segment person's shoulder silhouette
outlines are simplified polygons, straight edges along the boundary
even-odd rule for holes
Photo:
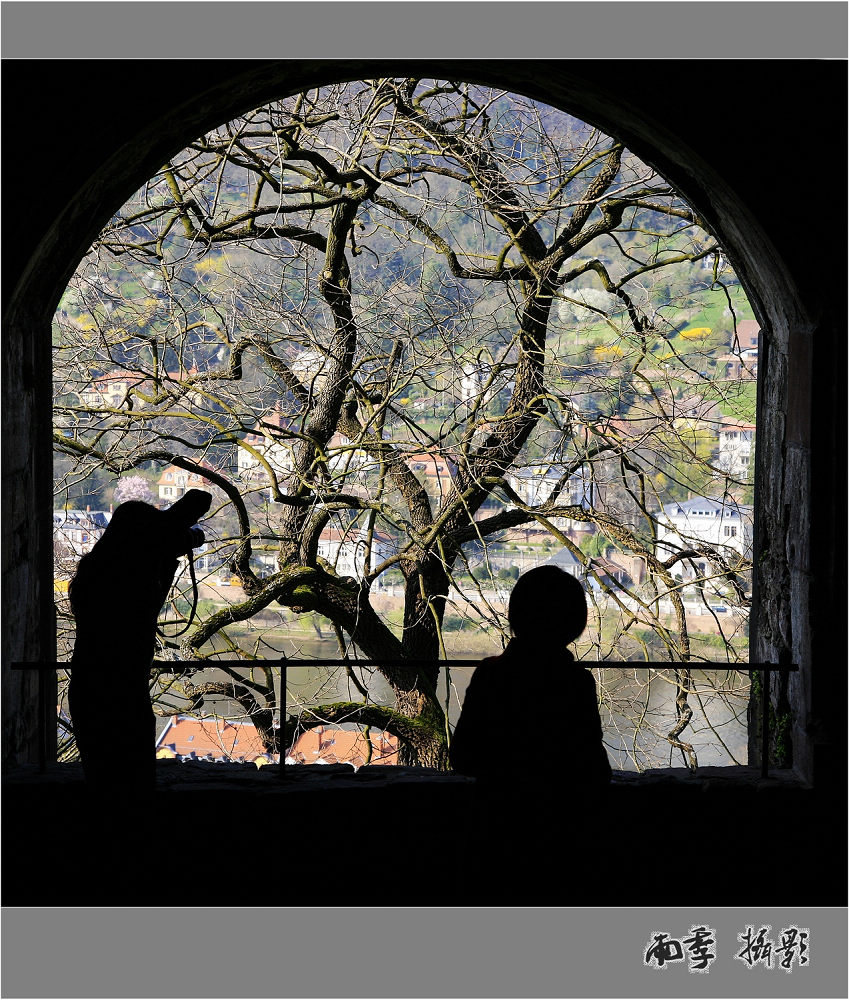
[[[581,635],[587,624],[587,604],[583,587],[575,577],[551,564],[530,570],[518,579],[509,599],[508,618],[513,637],[501,655],[482,661],[471,678],[451,744],[450,757],[454,771],[478,777],[491,777],[520,766],[533,765],[537,772],[568,767],[575,781],[590,784],[606,784],[610,778],[610,767],[603,745],[594,676],[577,663],[567,647]]]

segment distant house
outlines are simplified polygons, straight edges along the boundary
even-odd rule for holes
[[[758,352],[749,350],[736,353],[731,353],[720,356],[717,360],[717,374],[729,380],[751,380],[757,378],[758,366]]]
[[[688,432],[711,431],[721,414],[715,400],[695,391],[679,396],[661,386],[655,387],[649,395],[641,394],[639,400],[630,410],[627,420],[615,417],[607,419],[603,424],[597,425],[597,431],[608,437],[621,440],[630,439],[652,447],[658,433],[666,433],[671,426],[680,434]]]
[[[608,416],[601,420],[590,428],[584,425],[579,425],[585,440],[591,440],[593,435],[597,435],[603,438],[617,440],[641,438],[646,432],[657,424],[657,417],[655,412],[632,413],[627,420],[620,417]]]
[[[753,506],[738,503],[731,499],[695,497],[688,500],[669,503],[657,515],[657,535],[656,554],[663,560],[675,553],[695,547],[708,546],[727,556],[735,553],[750,559],[752,552]],[[689,560],[677,564],[673,569],[673,575],[681,579],[696,572],[703,573],[708,569],[703,556],[694,568]]]
[[[484,383],[484,372],[482,368],[476,365],[465,363],[460,366],[459,399],[460,403],[469,403],[475,401],[481,393]]]
[[[609,558],[595,557],[585,566],[567,547],[563,547],[552,557],[542,565],[554,565],[579,579],[585,586],[597,591],[600,587],[600,583],[613,589],[630,586],[639,581],[642,575],[637,560],[633,560],[628,568]]]
[[[586,569],[583,563],[573,554],[569,548],[564,546],[553,556],[544,563],[544,565],[552,565],[570,573],[584,583],[586,574]]]
[[[457,386],[460,403],[472,405],[478,401],[484,392],[484,388],[492,377],[492,366],[465,361],[459,365],[460,378]],[[495,391],[504,389],[503,379],[496,385],[490,385],[486,396],[491,396]]]
[[[702,257],[701,264],[701,268],[712,271],[715,267],[720,273],[729,266],[725,257],[719,250]]]
[[[329,354],[315,348],[310,348],[298,352],[291,356],[289,363],[290,369],[298,378],[308,391],[315,393],[322,389],[328,374],[328,369],[332,360]]]
[[[293,446],[298,437],[294,431],[294,421],[276,409],[261,418],[254,431],[246,434],[237,449],[237,465],[240,476],[244,479],[254,479],[266,477],[266,472],[261,463],[259,455],[270,465],[275,474],[284,476],[290,473],[294,467]]]
[[[759,324],[754,320],[744,320],[737,323],[736,331],[732,331],[729,352],[718,359],[718,364],[725,366],[725,377],[731,379],[753,379],[757,377],[759,348],[760,330]]]
[[[156,379],[148,373],[117,370],[94,377],[78,395],[83,405],[87,407],[117,409],[128,405],[131,393],[140,393],[146,396],[154,396],[167,386],[183,392],[182,381],[198,374],[198,369],[192,368],[185,371],[162,371]],[[188,389],[188,397],[199,401],[200,395]],[[144,405],[145,400],[139,400],[137,396],[134,401],[135,405]]]
[[[57,510],[53,512],[53,533],[54,543],[67,552],[78,557],[90,552],[96,542],[103,533],[111,518],[111,512],[103,511],[93,511],[88,508],[84,510]]]
[[[749,478],[754,445],[756,426],[751,424],[725,419],[721,424],[719,431],[719,445],[717,461],[717,466],[736,478],[745,480]]]
[[[214,488],[210,481],[201,475],[170,464],[164,468],[157,482],[158,497],[163,502],[162,507],[165,509],[178,500],[190,489],[199,489],[210,493]],[[205,544],[191,551],[196,569],[204,571],[211,569],[209,547]],[[200,462],[202,466],[212,471],[212,467],[205,462]]]
[[[84,406],[117,408],[126,405],[129,392],[134,389],[140,389],[145,392],[149,391],[149,386],[146,386],[147,376],[141,373],[134,373],[118,371],[114,371],[94,377],[91,381],[79,394],[79,398]]]
[[[170,504],[174,502],[185,494],[189,489],[209,489],[209,481],[203,476],[172,465],[164,468],[157,482],[158,498]],[[213,468],[205,463],[201,463],[204,467]]]
[[[405,457],[406,463],[424,485],[430,495],[440,499],[446,495],[450,490],[458,470],[457,464],[453,457],[440,451],[411,454]]]
[[[695,429],[709,429],[719,417],[720,411],[715,401],[698,393],[691,393],[677,400],[672,393],[662,399],[658,410],[660,415],[668,415],[672,420],[674,426],[679,430],[686,428]]]
[[[279,762],[279,755],[266,752],[255,726],[250,720],[230,720],[213,717],[195,718],[177,714],[169,720],[156,742],[156,757],[221,762],[253,763],[258,766]],[[286,764],[323,764],[348,763],[358,768],[366,763],[387,765],[398,764],[398,738],[383,731],[370,731],[368,743],[360,729],[345,729],[322,725],[302,733],[287,751],[285,760]],[[371,757],[369,761],[369,742],[371,746]]]
[[[318,555],[327,561],[339,575],[360,578],[364,575],[365,561],[368,544],[366,529],[353,526],[342,527],[328,524],[321,532],[318,543]],[[372,569],[397,551],[397,547],[391,538],[384,533],[376,531],[372,534],[371,544],[370,565]]]
[[[515,469],[509,472],[505,478],[506,483],[517,495],[521,501],[529,506],[538,506],[545,503],[551,496],[561,477],[556,471],[546,467],[525,467]],[[569,503],[568,499],[564,498],[562,502]]]
[[[737,323],[736,330],[736,341],[731,343],[732,350],[737,350],[743,352],[751,350],[757,352],[759,348],[760,330],[760,326],[756,320],[742,320]]]
[[[505,478],[507,485],[512,489],[523,503],[530,507],[539,507],[550,500],[557,485],[563,477],[563,470],[549,466],[530,466],[513,469]],[[559,505],[579,506],[586,511],[593,508],[594,485],[588,471],[582,468],[570,476],[555,502]],[[592,525],[584,521],[558,516],[551,518],[551,522],[563,531],[587,531],[592,529]]]
[[[295,466],[295,446],[301,438],[300,424],[276,407],[272,412],[261,417],[254,430],[244,436],[237,449],[237,465],[240,476],[246,480],[261,480],[267,478],[267,471],[261,460],[267,462],[276,477],[285,478],[293,473]],[[356,448],[348,438],[338,432],[333,434],[327,445],[328,471],[332,474],[339,474],[347,469],[358,470],[366,464],[368,457],[365,452]]]
[[[547,502],[551,497],[557,485],[563,477],[563,470],[550,466],[527,466],[513,469],[506,477],[506,482],[527,506],[538,506]],[[569,477],[557,500],[558,504],[579,506],[588,509],[592,506],[593,484],[588,472],[582,468]]]
[[[618,587],[630,587],[636,582],[642,582],[633,579],[630,569],[612,559],[604,557],[596,557],[591,560],[591,568],[603,584],[614,589]],[[589,576],[590,584],[597,587],[594,577]]]

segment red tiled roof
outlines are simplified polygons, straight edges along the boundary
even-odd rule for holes
[[[744,422],[728,417],[723,417],[720,422],[720,431],[726,431],[743,430],[756,431],[756,425]]]
[[[365,738],[362,732],[320,726],[302,733],[288,753],[287,758],[306,764],[321,762],[330,763],[350,763],[361,767],[365,762],[367,747]],[[370,736],[372,747],[371,764],[398,764],[398,738],[387,733],[371,731]]]
[[[457,464],[451,457],[436,453],[419,453],[406,456],[405,461],[414,470],[417,465],[424,466],[420,470],[425,476],[439,478],[451,478],[457,472]]]
[[[146,380],[148,376],[141,373],[118,372],[106,373],[95,377],[91,380],[93,385],[102,384],[110,384],[114,382],[134,381],[135,382]]]
[[[168,465],[163,469],[160,477],[157,482],[157,485],[164,485],[168,482],[173,482],[173,477],[170,481],[165,478],[169,473],[173,476],[179,473],[187,476],[186,483],[186,487],[196,487],[208,481],[205,477],[197,473],[191,472],[173,465]],[[214,471],[211,465],[202,460],[199,464],[210,471]]]
[[[218,759],[226,758],[235,759],[242,757],[249,762],[266,753],[253,723],[213,718],[196,719],[183,716],[173,716],[158,740],[156,746],[157,750],[168,748],[179,757],[194,754],[200,758],[209,754]]]
[[[277,409],[260,416],[255,433],[262,435],[265,425],[286,431],[291,430],[295,423],[294,418]]]
[[[210,755],[215,759],[244,760],[249,763],[267,756],[253,722],[206,718],[200,719],[183,716],[174,716],[156,742],[157,755],[188,756],[192,754],[201,759]],[[359,730],[351,731],[322,725],[301,734],[286,757],[305,764],[324,763],[349,763],[361,767],[365,763],[367,748],[365,738]],[[372,731],[369,736],[372,747],[372,764],[398,764],[398,738],[381,731]]]
[[[351,526],[343,528],[333,525],[326,525],[320,533],[320,540],[330,542],[343,542],[347,540],[354,543],[365,540],[365,532],[361,526]],[[375,530],[373,534],[374,543],[381,543],[385,545],[392,545],[392,540],[390,536],[382,532]]]
[[[105,385],[118,382],[130,382],[136,385],[153,380],[153,376],[149,373],[133,371],[123,371],[118,370],[102,374],[93,378],[91,382],[92,386]],[[198,374],[198,370],[193,367],[186,371],[162,371],[159,376],[160,381],[180,381],[185,378]]]
[[[738,322],[736,327],[738,339],[742,342],[751,339],[756,340],[760,332],[760,328],[759,323],[755,320],[742,320]]]
[[[245,441],[250,444],[263,443],[267,437],[278,443],[287,442],[294,443],[294,439],[299,435],[299,420],[276,409],[260,417],[253,430],[245,435]],[[347,437],[338,432],[334,432],[327,444],[327,449],[341,449],[348,448],[353,444]],[[285,432],[280,435],[275,435],[274,430]]]

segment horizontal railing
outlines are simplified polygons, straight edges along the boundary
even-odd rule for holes
[[[278,660],[223,659],[206,661],[186,660],[153,660],[151,668],[170,673],[184,673],[223,667],[249,668],[253,665],[281,669],[284,693],[286,673],[289,667],[333,666],[364,667],[402,666],[410,668],[436,666],[441,669],[454,666],[477,667],[482,659],[447,659],[435,661],[312,658],[298,659],[283,658]],[[757,663],[738,665],[722,662],[680,661],[583,661],[577,661],[581,666],[602,669],[641,669],[670,670],[695,669],[700,671],[733,670],[742,673],[760,672],[762,676],[760,707],[761,711],[761,776],[767,778],[769,771],[769,702],[771,673],[776,672],[794,672],[799,669],[797,664]],[[60,669],[68,670],[74,667],[69,661],[52,661],[48,662],[12,662],[12,670],[39,670],[38,705],[38,729],[39,769],[45,771],[50,752],[52,724],[55,747],[55,718],[51,717],[48,684],[50,674]],[[102,664],[85,664],[86,668],[116,669],[113,660]],[[285,755],[281,748],[279,767],[283,773]]]

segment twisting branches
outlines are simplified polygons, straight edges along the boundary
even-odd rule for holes
[[[106,508],[116,476],[140,472],[164,504],[176,498],[181,475],[213,491],[216,499],[204,571],[233,587],[226,603],[213,587],[181,654],[211,663],[220,651],[254,660],[280,647],[284,623],[329,621],[338,641],[375,659],[427,662],[473,638],[456,620],[496,639],[506,633],[498,575],[559,555],[585,580],[597,613],[585,655],[740,659],[748,596],[746,469],[722,451],[719,433],[734,419],[744,429],[751,386],[728,376],[724,357],[739,346],[737,311],[747,308],[713,241],[676,193],[618,142],[548,107],[460,82],[404,78],[337,85],[268,105],[200,137],[160,169],[104,230],[73,280],[57,318],[55,351],[57,495],[87,497]],[[393,705],[322,702],[322,718],[384,728],[399,737],[405,757],[444,766],[447,730],[436,670],[399,666],[377,671]],[[256,721],[268,746],[294,727],[271,682],[231,678],[184,684],[182,695],[195,705],[219,693]],[[675,673],[675,724],[663,738],[688,754],[690,673]],[[687,520],[693,497],[720,508],[718,536]],[[731,606],[736,625],[710,628],[711,643],[691,623]],[[636,695],[627,711],[640,733],[650,729],[646,705]]]

